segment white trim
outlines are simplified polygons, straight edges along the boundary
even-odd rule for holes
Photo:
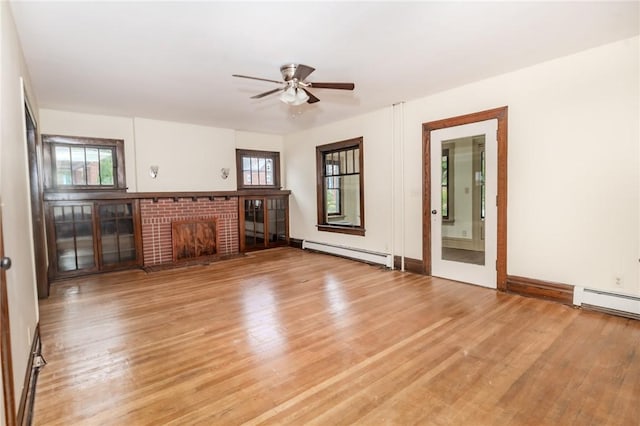
[[[383,265],[388,268],[392,268],[393,264],[393,257],[389,254],[354,248],[343,246],[305,240],[304,239],[302,246],[303,249],[309,249],[330,254],[346,257],[372,263]]]
[[[640,297],[628,294],[578,287],[574,287],[574,297],[573,304],[579,306],[590,306],[609,309],[623,313],[628,313],[636,316],[640,316]]]

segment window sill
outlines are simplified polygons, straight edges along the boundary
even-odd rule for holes
[[[328,232],[340,233],[352,235],[365,236],[365,229],[361,227],[351,227],[335,225],[320,224],[316,225],[318,230]]]

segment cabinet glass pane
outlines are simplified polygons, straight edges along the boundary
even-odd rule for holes
[[[285,200],[277,198],[268,200],[269,212],[268,216],[269,218],[269,243],[280,243],[286,241],[286,207]]]
[[[100,223],[102,255],[102,261],[103,265],[112,265],[124,262],[135,261],[136,257],[134,224],[133,217],[133,207],[132,203],[124,203],[120,204],[100,205]]]
[[[92,205],[86,205],[61,206],[55,206],[53,209],[53,218],[55,234],[55,240],[58,271],[63,272],[72,271],[82,269],[91,268],[95,266],[95,261],[92,212]]]
[[[245,249],[264,247],[264,209],[265,207],[263,199],[254,199],[252,200],[245,200],[244,205],[244,211],[245,221],[244,225],[245,235]]]

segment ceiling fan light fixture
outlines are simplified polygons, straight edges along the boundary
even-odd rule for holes
[[[296,101],[296,88],[292,86],[289,86],[280,96],[280,100],[285,103],[287,104],[291,104]]]
[[[297,89],[296,90],[296,96],[294,102],[291,103],[291,105],[297,106],[301,105],[305,103],[309,100],[309,97],[305,91],[299,88]]]

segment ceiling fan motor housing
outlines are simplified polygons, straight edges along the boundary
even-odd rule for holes
[[[282,75],[283,81],[288,82],[292,80],[296,70],[298,66],[297,64],[286,64],[282,66],[281,66],[280,70]]]

